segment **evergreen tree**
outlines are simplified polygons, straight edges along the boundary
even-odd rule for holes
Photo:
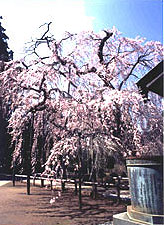
[[[11,50],[9,50],[8,44],[7,42],[9,38],[8,37],[5,33],[6,30],[2,27],[1,22],[0,23],[0,60],[3,61],[9,61],[13,59],[13,51]],[[2,19],[2,16],[0,16],[0,19]]]
[[[10,165],[11,159],[11,148],[9,148],[10,139],[10,135],[8,134],[7,133],[7,127],[8,123],[3,108],[3,99],[1,96],[1,89],[0,92],[0,172],[9,172]],[[5,29],[2,26],[0,21],[0,72],[0,73],[4,71],[4,62],[7,62],[13,59],[13,51],[9,49],[8,44],[7,42],[9,38],[8,37],[5,33]],[[0,20],[2,19],[2,16],[0,16]]]

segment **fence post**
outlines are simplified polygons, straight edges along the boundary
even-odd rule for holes
[[[116,191],[117,189],[117,204],[119,204],[121,199],[120,198],[120,182],[121,178],[119,175],[117,178]]]
[[[30,195],[30,174],[28,172],[27,179],[27,195]]]
[[[50,186],[51,190],[53,190],[53,186],[52,183],[53,185],[53,180],[51,178],[50,181]]]
[[[77,181],[78,180],[74,179],[75,189],[75,195],[77,195]]]
[[[44,187],[44,179],[41,178],[41,187]]]
[[[15,163],[14,161],[13,168],[12,180],[13,182],[13,188],[15,185]]]
[[[33,182],[33,186],[35,186],[35,181],[36,175],[34,173]]]

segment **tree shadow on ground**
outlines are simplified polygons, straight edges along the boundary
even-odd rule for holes
[[[89,220],[94,218],[94,220],[98,220],[100,222],[106,220],[112,220],[112,215],[121,212],[126,211],[126,207],[125,204],[121,204],[116,207],[113,206],[113,201],[111,201],[102,197],[98,197],[98,199],[93,199],[88,195],[83,195],[82,200],[82,207],[81,211],[79,208],[78,201],[78,196],[74,196],[73,190],[69,190],[69,191],[62,193],[61,197],[58,198],[56,202],[52,205],[49,202],[52,197],[56,195],[57,191],[52,192],[51,191],[49,196],[45,197],[45,196],[40,198],[39,201],[41,203],[41,207],[38,207],[38,210],[34,211],[35,215],[40,216],[44,216],[46,213],[46,216],[50,217],[59,218],[65,218],[73,220],[77,220],[76,219],[80,220],[82,219],[86,224],[85,220]]]

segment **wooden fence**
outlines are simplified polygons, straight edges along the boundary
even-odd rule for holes
[[[112,196],[116,198],[118,204],[121,200],[121,191],[126,190],[128,191],[129,189],[129,181],[127,177],[116,176],[118,177],[113,177],[108,180],[109,181],[99,182],[95,182],[82,180],[82,188],[90,190],[91,194],[92,197],[96,198],[97,192],[111,191],[115,192],[116,193]],[[43,187],[46,185],[50,187],[51,190],[53,190],[53,187],[57,185],[55,184],[61,185],[61,189],[63,190],[65,189],[65,185],[72,185],[72,186],[75,190],[75,194],[77,194],[78,186],[78,179],[73,178],[65,179],[56,179],[52,176],[48,175],[41,176],[41,174],[35,174],[32,176],[30,176],[30,180],[31,179],[34,186],[36,185],[36,181],[40,180],[40,186]],[[13,180],[13,186],[15,186],[15,181],[22,181],[27,179],[27,177],[28,176],[24,175],[15,174],[15,176]]]

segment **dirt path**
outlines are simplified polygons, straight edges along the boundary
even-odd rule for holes
[[[78,207],[78,197],[74,195],[73,190],[68,190],[59,197],[55,203],[51,205],[50,203],[50,199],[58,194],[57,190],[52,192],[52,191],[44,188],[36,187],[32,187],[30,196],[26,195],[26,185],[23,183],[17,182],[15,187],[13,187],[11,182],[0,187],[0,225],[65,225],[93,225],[102,224],[105,222],[112,220],[112,215],[121,212],[126,211],[126,206],[122,204],[117,207],[113,206],[109,200],[103,199],[92,200],[88,195],[83,194],[83,209],[80,211]]]
[[[2,186],[8,183],[10,183],[10,181],[9,181],[3,180],[5,181],[0,181],[0,186]]]

